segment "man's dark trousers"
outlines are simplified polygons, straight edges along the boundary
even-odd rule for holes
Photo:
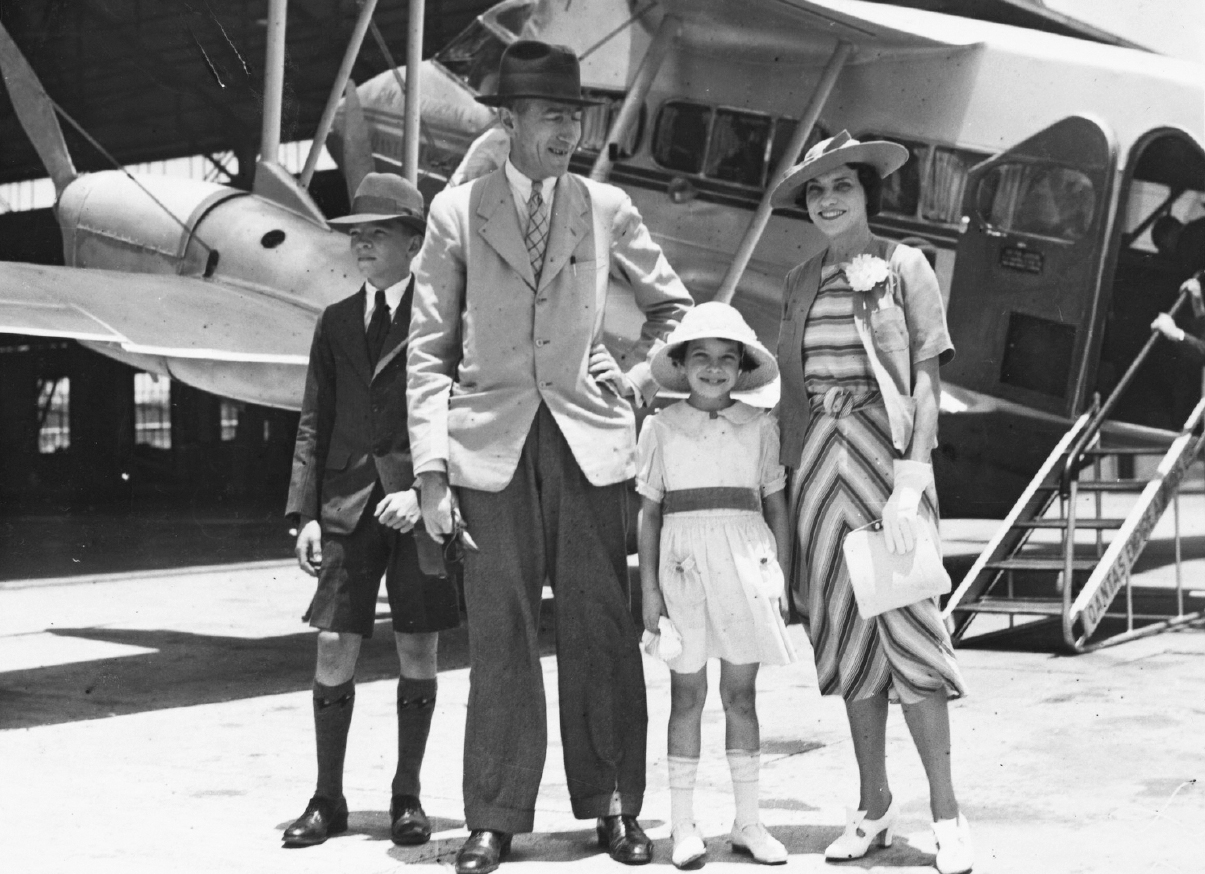
[[[568,787],[575,816],[582,818],[640,812],[644,792],[647,716],[643,670],[636,627],[629,608],[626,550],[626,483],[595,487],[584,477],[547,406],[541,405],[529,432],[513,479],[500,493],[458,489],[464,520],[480,551],[466,555],[465,578],[471,665],[463,782],[467,828],[530,833],[547,747],[547,721],[538,637],[542,586],[547,576],[554,590],[561,731]]]

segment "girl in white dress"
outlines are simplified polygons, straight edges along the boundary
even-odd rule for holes
[[[755,681],[760,664],[783,665],[796,659],[782,620],[788,603],[781,566],[786,559],[788,519],[776,421],[767,412],[731,398],[732,392],[755,389],[774,381],[778,365],[734,308],[713,301],[691,309],[652,362],[652,374],[664,389],[689,392],[689,397],[646,419],[639,439],[637,489],[642,498],[639,543],[645,629],[656,635],[663,616],[667,616],[682,638],[681,654],[669,659],[672,695],[668,739],[674,865],[681,867],[700,861],[706,850],[693,815],[692,798],[701,745],[701,715],[707,691],[706,661],[712,657],[721,659],[720,692],[726,718],[726,746],[733,782],[736,813],[731,835],[732,846],[767,864],[785,864],[788,852],[761,824],[758,808],[759,730],[755,704]]]

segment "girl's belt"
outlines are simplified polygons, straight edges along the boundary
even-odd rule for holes
[[[662,501],[662,513],[666,514],[717,509],[729,509],[759,512],[762,510],[760,491],[756,489],[733,487],[707,487],[689,489],[671,490],[666,492]]]
[[[853,393],[844,388],[832,387],[823,394],[808,395],[809,408],[813,415],[826,415],[836,418],[840,418],[869,406],[882,403],[882,395],[877,390],[864,393]]]

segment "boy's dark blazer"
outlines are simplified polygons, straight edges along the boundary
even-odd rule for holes
[[[414,278],[399,302],[377,366],[371,369],[365,329],[366,288],[332,305],[320,315],[314,333],[295,448],[286,514],[319,519],[324,533],[350,534],[360,521],[378,480],[387,494],[412,487],[414,480],[407,425],[406,392],[407,339]]]

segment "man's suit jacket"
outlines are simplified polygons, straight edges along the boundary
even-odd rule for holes
[[[410,488],[414,480],[407,429],[406,390],[407,335],[414,280],[397,307],[376,369],[370,367],[365,328],[366,288],[326,308],[315,328],[296,443],[286,513],[320,520],[324,533],[351,534],[362,517],[378,480],[386,493]]]
[[[635,426],[630,403],[597,384],[587,371],[591,350],[601,343],[611,269],[629,283],[644,321],[635,357],[646,360],[693,302],[626,194],[619,188],[566,173],[556,184],[545,259],[537,286],[504,167],[473,182],[441,192],[432,200],[424,246],[415,261],[415,299],[409,344],[409,421],[416,472],[447,467],[452,485],[497,492],[509,484],[538,405],[547,404],[587,479],[597,486],[632,478],[635,471]]]

